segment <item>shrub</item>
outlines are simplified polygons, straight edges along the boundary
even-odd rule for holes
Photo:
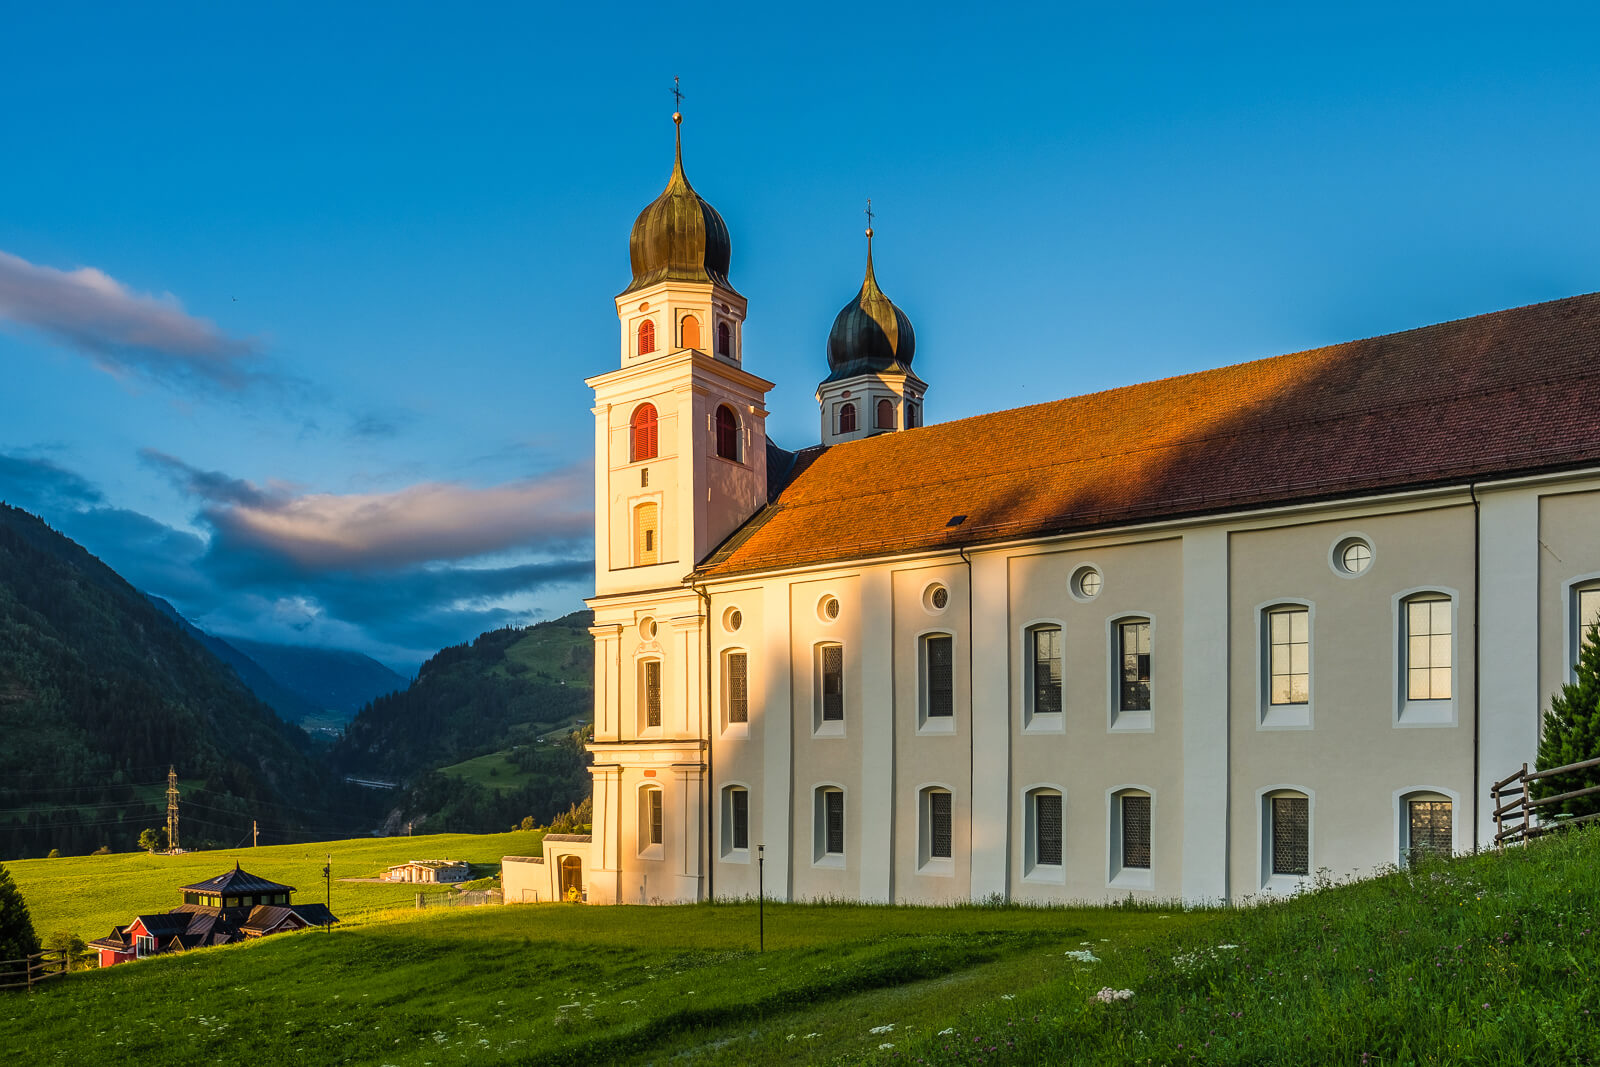
[[[1600,627],[1591,624],[1584,638],[1573,682],[1564,685],[1546,713],[1536,766],[1543,770],[1600,757]],[[1600,784],[1600,767],[1531,783],[1532,799],[1541,799]],[[1600,812],[1600,793],[1566,800],[1543,809],[1550,814],[1585,815]]]
[[[0,864],[0,961],[19,959],[40,951],[40,944],[24,899],[4,866]]]

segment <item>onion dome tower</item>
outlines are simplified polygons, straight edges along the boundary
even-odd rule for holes
[[[730,233],[720,214],[694,190],[684,171],[680,113],[674,113],[676,148],[672,172],[664,191],[639,213],[630,233],[631,282],[616,299],[623,332],[623,364],[691,348],[738,364],[740,357],[739,335],[746,309],[745,299],[732,287],[728,277],[731,255]]]
[[[830,375],[819,385],[816,396],[820,406],[822,444],[828,445],[921,425],[922,402],[927,386],[910,369],[915,353],[915,335],[910,318],[884,294],[875,277],[872,246],[874,231],[870,226],[864,231],[868,242],[866,272],[860,291],[837,315],[826,343]]]

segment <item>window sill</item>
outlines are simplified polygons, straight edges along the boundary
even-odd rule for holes
[[[748,848],[742,849],[732,849],[724,853],[721,858],[721,862],[748,865],[750,862],[750,852]]]
[[[1153,715],[1151,710],[1141,710],[1139,711],[1114,711],[1107,732],[1153,732]]]
[[[1064,715],[1060,713],[1040,713],[1027,715],[1024,721],[1023,732],[1035,734],[1064,734]]]
[[[844,870],[846,865],[844,855],[829,853],[814,859],[813,868],[822,868]]]
[[[1310,882],[1310,875],[1294,875],[1272,874],[1267,877],[1261,887],[1261,892],[1266,895],[1277,896],[1291,896],[1302,891]]]
[[[1399,712],[1395,726],[1400,728],[1415,727],[1451,727],[1457,725],[1456,706],[1454,699],[1448,700],[1407,700],[1401,702]]]
[[[1150,868],[1121,868],[1107,883],[1109,888],[1120,889],[1139,889],[1148,890],[1153,889],[1153,874]]]
[[[916,731],[918,735],[953,735],[956,731],[954,715],[925,718],[920,722]]]
[[[920,865],[917,872],[920,876],[939,877],[954,877],[954,867],[953,858],[941,858],[926,859]]]
[[[827,720],[819,723],[815,726],[813,734],[814,738],[843,738],[845,734],[844,722],[840,720]]]
[[[723,728],[721,736],[723,740],[744,740],[749,738],[749,728],[748,723],[732,723]]]
[[[664,846],[660,844],[653,844],[639,851],[638,858],[642,860],[653,861],[661,861],[664,857]]]
[[[1035,864],[1024,873],[1022,880],[1026,883],[1049,885],[1064,885],[1066,880],[1064,865],[1045,865]]]
[[[1258,725],[1259,730],[1310,730],[1312,725],[1311,704],[1296,704],[1268,705],[1262,710]]]

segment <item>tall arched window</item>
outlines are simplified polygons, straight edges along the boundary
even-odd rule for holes
[[[875,429],[894,429],[894,408],[891,400],[884,398],[878,401],[876,406]]]
[[[701,342],[701,333],[699,320],[694,315],[688,315],[682,320],[681,329],[682,347],[688,349],[699,349]]]
[[[839,410],[839,434],[854,432],[857,428],[857,415],[855,405],[851,403],[846,403]]]
[[[653,404],[645,403],[636,408],[631,418],[631,461],[640,461],[654,459],[658,453],[658,420],[657,411]]]
[[[727,357],[731,355],[731,340],[729,324],[725,321],[717,323],[717,348],[717,355]]]
[[[640,323],[637,333],[637,355],[643,355],[655,352],[655,329],[653,320],[647,319]]]
[[[738,419],[728,405],[720,405],[717,410],[715,418],[716,438],[716,454],[720,457],[736,461],[740,459]]]

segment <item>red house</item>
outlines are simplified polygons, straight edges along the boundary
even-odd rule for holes
[[[99,954],[99,966],[105,967],[152,955],[238,941],[318,925],[329,925],[338,921],[323,904],[292,904],[294,887],[273,882],[242,871],[237,864],[234,870],[202,882],[181,887],[184,904],[167,912],[138,915],[130,924],[115,927],[110,935],[89,943]]]

